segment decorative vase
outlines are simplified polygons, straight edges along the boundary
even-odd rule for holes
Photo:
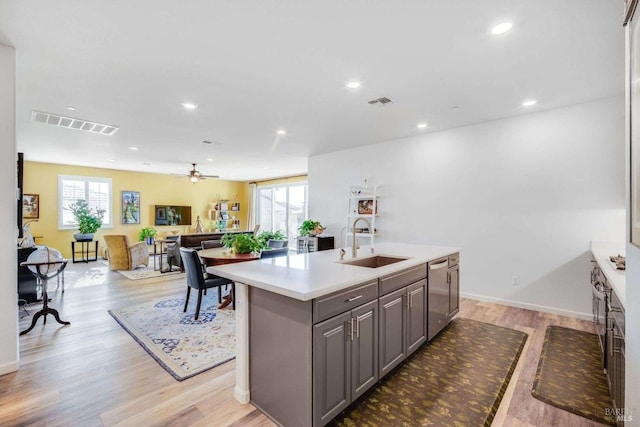
[[[147,245],[153,245],[154,243],[154,239],[155,241],[154,237],[147,237],[146,240]]]
[[[87,241],[92,241],[94,237],[94,233],[77,233],[73,235],[76,241],[80,242]]]

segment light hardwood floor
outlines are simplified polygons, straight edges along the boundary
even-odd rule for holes
[[[143,302],[159,297],[185,294],[184,275],[165,276],[158,280],[150,279],[131,281],[114,272],[99,261],[86,264],[70,264],[65,274],[66,292],[55,291],[55,285],[50,286],[51,306],[59,310],[63,319],[71,322],[70,326],[59,325],[51,317],[45,326],[40,319],[34,330],[20,338],[20,370],[0,377],[0,426],[99,426],[103,425],[168,426],[270,426],[275,425],[251,405],[242,405],[233,398],[235,362],[230,362],[182,382],[176,381],[145,352],[107,313],[109,309]],[[600,425],[545,404],[533,398],[530,393],[546,326],[553,324],[589,331],[595,330],[591,322],[471,300],[463,300],[460,316],[522,330],[530,335],[493,426],[595,426]],[[30,315],[20,319],[20,330],[30,325]],[[39,305],[33,305],[28,310],[35,311]]]

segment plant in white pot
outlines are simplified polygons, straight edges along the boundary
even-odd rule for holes
[[[94,233],[102,226],[102,219],[103,221],[105,211],[97,208],[91,209],[86,201],[81,199],[70,205],[68,209],[73,213],[76,222],[78,226],[78,233],[74,234],[74,238],[78,241],[89,241],[93,240]]]

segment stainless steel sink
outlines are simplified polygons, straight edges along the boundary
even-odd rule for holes
[[[341,262],[344,264],[372,268],[376,268],[384,266],[409,259],[407,258],[378,255],[373,257],[361,258]]]

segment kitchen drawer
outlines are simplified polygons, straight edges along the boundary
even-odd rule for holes
[[[376,280],[360,285],[322,297],[315,299],[313,303],[313,319],[314,323],[319,322],[373,300],[378,297],[378,284]]]
[[[402,287],[418,281],[427,277],[427,272],[426,265],[421,265],[386,276],[380,278],[380,295],[384,295]]]
[[[454,253],[456,254],[449,255],[448,260],[449,267],[451,267],[459,264],[459,253]]]

